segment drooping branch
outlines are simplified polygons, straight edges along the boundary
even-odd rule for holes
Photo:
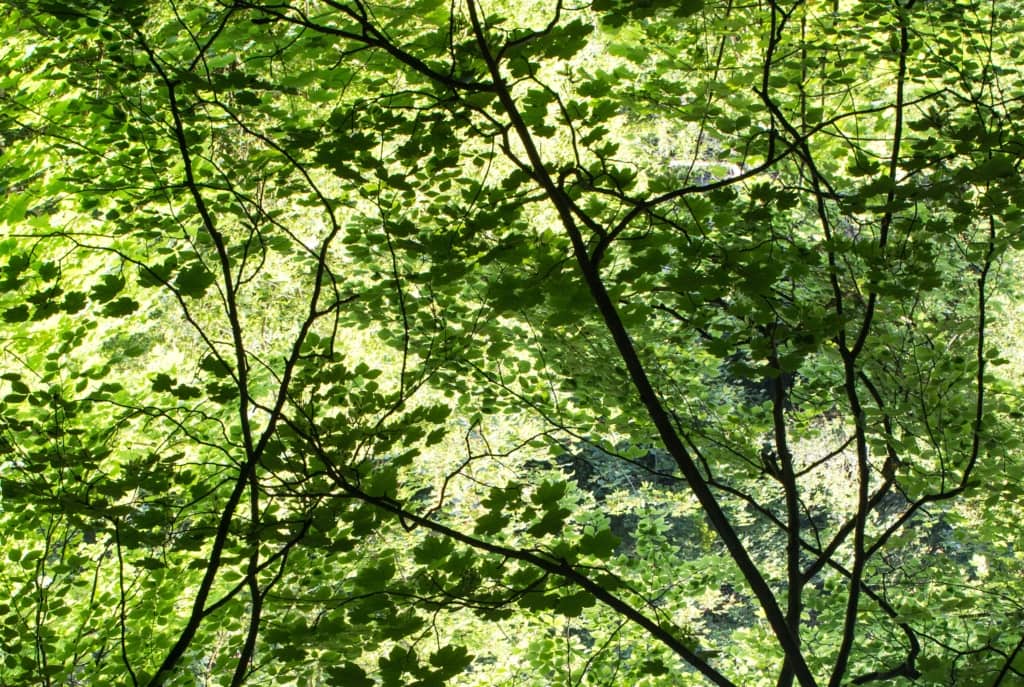
[[[663,644],[719,687],[739,687],[712,666],[701,656],[656,621],[634,607],[630,603],[587,575],[579,568],[563,558],[556,557],[534,549],[520,549],[487,541],[448,526],[404,508],[402,504],[386,496],[379,497],[368,494],[347,478],[342,470],[331,468],[331,476],[334,482],[345,494],[394,516],[406,527],[417,526],[480,551],[523,562],[546,573],[559,577],[591,594],[599,601],[648,632],[651,637]],[[333,458],[318,445],[312,444],[324,464],[333,465]],[[293,427],[300,433],[301,428]]]
[[[396,60],[432,81],[455,91],[478,93],[492,92],[494,88],[490,83],[472,80],[460,79],[432,68],[422,59],[403,49],[391,40],[374,24],[366,13],[361,13],[344,3],[328,0],[324,3],[337,10],[356,23],[359,32],[351,31],[316,22],[296,7],[248,2],[236,3],[246,8],[258,12],[268,19],[289,23],[359,44],[368,48],[377,48],[388,54]]]
[[[572,244],[579,268],[594,301],[627,369],[638,394],[668,451],[672,455],[715,529],[758,600],[787,659],[791,661],[798,680],[803,687],[814,687],[816,682],[792,633],[773,593],[747,551],[673,426],[670,418],[652,385],[634,344],[613,303],[605,285],[590,257],[587,246],[577,225],[571,205],[547,171],[538,149],[501,72],[500,66],[492,53],[478,16],[474,0],[468,0],[467,4],[480,53],[487,65],[502,105],[526,152],[535,176],[552,203]]]

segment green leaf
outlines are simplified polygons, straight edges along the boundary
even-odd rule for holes
[[[202,396],[202,391],[196,386],[184,384],[180,384],[171,389],[171,394],[182,400],[191,400],[199,398]]]
[[[1005,155],[997,155],[986,161],[977,167],[971,176],[975,181],[982,182],[989,182],[1004,177],[1012,176],[1015,172],[1015,160]]]
[[[126,284],[125,280],[121,275],[107,274],[102,276],[100,284],[94,285],[90,291],[90,298],[98,303],[105,303],[112,300],[115,296],[123,290]]]
[[[580,52],[586,45],[586,39],[593,30],[593,26],[588,22],[581,19],[577,19],[559,27],[545,39],[544,57],[553,58],[568,59]]]
[[[669,669],[664,662],[664,661],[659,658],[645,660],[641,665],[640,670],[645,674],[657,677],[665,675],[669,673]]]
[[[74,314],[79,312],[84,309],[87,303],[87,297],[85,293],[78,291],[64,293],[64,297],[61,308],[69,314]]]
[[[232,372],[231,368],[225,363],[223,359],[214,355],[210,354],[203,357],[199,364],[200,368],[212,374],[217,378],[222,379],[230,377]]]
[[[3,318],[5,322],[11,323],[24,322],[29,319],[29,309],[27,305],[23,304],[6,309],[3,313]]]
[[[174,285],[182,295],[194,298],[200,298],[209,286],[215,281],[215,277],[200,261],[196,260],[189,263],[175,276]]]
[[[537,505],[551,505],[556,503],[565,495],[567,486],[566,482],[561,480],[545,480],[531,495],[531,501]]]
[[[59,276],[60,272],[59,266],[54,262],[50,261],[46,261],[39,266],[38,271],[39,275],[43,280],[50,281],[55,279]]]
[[[359,666],[351,662],[346,662],[340,665],[327,667],[325,671],[328,676],[334,683],[340,687],[372,687],[376,684],[375,681],[368,677],[365,671]]]
[[[474,529],[474,533],[481,535],[495,534],[502,531],[511,521],[511,517],[503,513],[499,510],[492,510],[485,514],[477,517]]]
[[[261,103],[260,97],[254,93],[250,91],[241,90],[234,93],[235,101],[242,105],[256,106]]]
[[[473,656],[469,654],[466,648],[462,646],[453,646],[449,645],[441,648],[430,656],[429,663],[439,669],[437,677],[444,680],[454,677],[467,669],[473,661]]]
[[[679,17],[687,17],[701,12],[704,8],[704,0],[679,0],[675,3],[676,8],[673,14]]]
[[[555,608],[556,612],[567,617],[579,617],[585,608],[596,606],[596,598],[591,594],[582,590],[566,596],[560,597]]]
[[[382,559],[368,563],[359,569],[355,578],[358,585],[362,588],[375,590],[383,588],[385,584],[393,578],[396,572],[396,568],[394,562],[389,559]]]
[[[171,281],[171,277],[177,267],[177,260],[176,256],[170,256],[162,264],[154,264],[144,268],[140,268],[138,272],[138,281],[139,285],[148,288],[162,286]]]
[[[612,555],[621,542],[620,538],[614,535],[609,528],[598,530],[595,534],[584,534],[581,538],[579,545],[579,549],[580,553],[594,556],[598,558],[605,559]]]
[[[405,672],[416,672],[419,666],[417,655],[413,649],[408,649],[398,646],[394,646],[386,657],[378,659],[382,681],[385,687],[403,687],[406,683],[403,678]]]
[[[566,518],[572,513],[568,509],[549,506],[540,520],[526,530],[532,535],[538,537],[550,534],[557,534],[562,531]]]
[[[853,163],[849,166],[848,170],[850,174],[856,177],[870,176],[877,173],[880,167],[878,162],[871,159],[859,149],[855,151]]]
[[[5,221],[11,225],[19,223],[24,220],[29,204],[32,199],[31,194],[25,193],[13,195],[13,199],[6,203],[0,210],[0,221]]]
[[[168,375],[164,373],[158,373],[154,378],[151,387],[155,392],[164,392],[171,391],[175,383],[175,381]]]
[[[418,564],[425,565],[435,565],[440,561],[450,556],[454,551],[454,545],[452,540],[432,535],[426,537],[413,549],[414,559]]]
[[[104,316],[111,317],[124,317],[136,311],[139,307],[139,303],[129,297],[122,297],[106,304],[101,311]]]

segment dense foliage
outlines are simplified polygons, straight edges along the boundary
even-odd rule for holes
[[[0,315],[2,323],[0,684],[9,685],[778,685],[1024,685],[1024,519],[1019,270],[1024,192],[1024,10],[1008,0],[592,0],[251,1],[247,0],[3,0],[0,76]]]

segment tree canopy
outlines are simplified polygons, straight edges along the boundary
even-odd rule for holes
[[[2,0],[0,67],[0,490],[0,684],[11,685],[675,686],[1024,685],[1024,477],[1020,270],[1024,197],[1024,10],[1010,0],[389,0],[167,0]]]

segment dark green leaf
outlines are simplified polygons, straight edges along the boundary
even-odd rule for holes
[[[215,277],[200,261],[192,261],[178,272],[174,279],[174,285],[185,297],[200,298],[206,290],[215,281]]]
[[[90,291],[90,298],[98,303],[105,303],[112,300],[115,296],[123,290],[126,284],[125,279],[119,275],[110,274],[102,275],[100,284],[94,285]]]
[[[29,320],[29,309],[27,305],[23,304],[6,309],[3,313],[3,318],[5,322],[12,323],[23,322]]]

